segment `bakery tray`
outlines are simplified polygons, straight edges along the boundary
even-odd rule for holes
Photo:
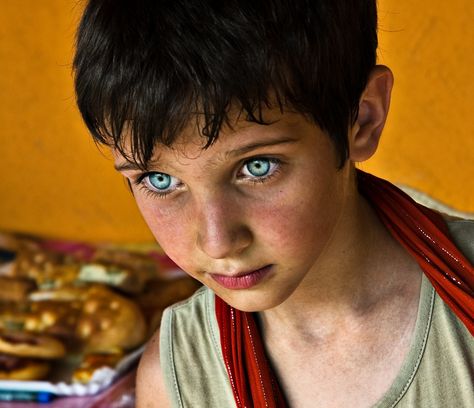
[[[95,370],[90,381],[87,384],[63,382],[60,378],[70,378],[70,372],[74,368],[76,363],[73,359],[55,367],[51,381],[26,381],[0,380],[0,401],[13,400],[22,400],[33,399],[39,402],[47,402],[52,398],[59,396],[88,396],[96,394],[102,391],[108,387],[117,379],[133,367],[144,350],[143,346],[124,356],[114,368],[104,367]]]

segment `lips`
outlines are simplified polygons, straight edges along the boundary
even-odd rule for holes
[[[229,276],[230,275],[213,274],[211,273],[210,275],[217,283],[226,288],[235,290],[244,289],[248,289],[255,286],[259,283],[267,276],[271,269],[271,264],[264,267],[254,271],[237,274]]]

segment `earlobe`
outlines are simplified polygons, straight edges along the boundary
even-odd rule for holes
[[[360,99],[357,119],[350,130],[349,137],[349,157],[351,161],[356,162],[364,161],[370,158],[375,152],[377,148],[381,133],[385,124],[389,109],[391,93],[393,85],[393,75],[389,68],[385,66],[378,65],[372,70],[368,80],[367,85]]]

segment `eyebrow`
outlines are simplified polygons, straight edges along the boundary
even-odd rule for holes
[[[225,155],[226,158],[240,156],[259,148],[272,146],[284,144],[288,144],[297,142],[297,139],[291,138],[284,138],[280,139],[252,143],[248,145],[226,152]],[[136,164],[131,162],[125,162],[123,163],[117,163],[113,166],[118,172],[132,170],[143,170],[143,168]]]
[[[240,156],[256,149],[264,147],[268,147],[283,144],[288,144],[297,142],[297,139],[287,137],[289,138],[284,138],[267,141],[258,142],[252,143],[248,145],[226,152],[226,157],[233,157]]]
[[[130,162],[125,162],[123,163],[116,163],[114,166],[115,170],[119,171],[118,172],[130,170],[137,170],[141,169],[138,165]]]

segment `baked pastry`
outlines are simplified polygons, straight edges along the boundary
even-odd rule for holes
[[[13,271],[16,257],[16,252],[6,248],[2,244],[2,239],[0,233],[0,276],[11,276]]]
[[[93,258],[93,262],[111,265],[117,265],[130,270],[140,273],[142,275],[142,279],[147,280],[155,278],[157,273],[157,264],[154,258],[142,253],[125,250],[105,248],[99,248]]]
[[[4,277],[0,276],[0,302],[18,302],[25,301],[29,293],[36,289],[36,283],[30,279],[24,278],[16,278]]]
[[[24,330],[25,321],[29,315],[29,311],[30,305],[26,302],[2,302],[0,305],[0,330],[9,331],[19,331]]]
[[[125,293],[136,294],[141,292],[148,281],[156,277],[157,273],[157,266],[154,260],[142,254],[116,250],[99,250],[95,255],[92,261],[81,266],[80,272],[78,277],[79,281],[101,283],[119,289]]]
[[[79,272],[80,264],[71,256],[47,250],[41,247],[37,242],[30,240],[21,240],[16,250],[16,256],[8,269],[3,269],[0,271],[2,276],[7,276],[15,278],[28,278],[34,280],[39,288],[49,289],[66,286],[75,281]]]
[[[130,293],[137,293],[141,292],[146,282],[144,278],[143,274],[121,266],[112,264],[90,263],[82,265],[78,277],[81,282],[100,283],[120,289],[125,292]]]
[[[17,256],[15,260],[15,266],[12,272],[12,276],[15,277],[28,278],[36,280],[40,276],[46,272],[52,270],[55,264],[60,264],[59,255],[43,251],[38,245],[31,242],[20,245],[17,251]]]
[[[72,341],[74,336],[75,330],[82,307],[81,301],[47,301],[30,302],[29,312],[28,312],[24,321],[24,329],[31,332],[37,332],[52,335],[63,340],[68,340]]]
[[[65,347],[60,341],[50,336],[25,332],[13,331],[2,331],[0,334],[0,353],[17,356],[18,357],[26,357],[42,359],[55,359],[63,357],[65,354]]]
[[[69,260],[61,264],[57,263],[53,263],[46,269],[40,272],[36,276],[36,281],[39,288],[45,290],[67,287],[74,284],[78,279],[80,268],[80,264],[69,259]]]
[[[74,382],[86,383],[90,381],[95,371],[103,367],[115,368],[118,362],[122,359],[124,354],[122,350],[117,349],[116,351],[105,353],[89,353],[85,354],[80,364],[76,369],[73,374],[72,378]]]
[[[53,301],[84,301],[87,296],[89,288],[88,286],[65,286],[67,287],[58,288],[50,290],[40,290],[30,293],[28,297],[30,301],[36,302],[52,300]]]
[[[0,353],[0,380],[39,380],[45,378],[50,369],[50,362],[43,360],[37,360],[29,358],[22,358],[15,356],[3,354]]]
[[[144,317],[138,306],[131,300],[124,297],[101,285],[91,287],[88,291],[87,296],[83,303],[82,312],[77,325],[76,332],[78,336],[85,344],[86,351],[106,351],[116,348],[128,350],[133,348],[141,344],[145,341],[146,333],[146,326]]]
[[[66,301],[44,300],[42,301],[37,301],[13,303],[0,303],[0,329],[11,331],[25,331],[52,335],[63,340],[73,341],[77,321],[82,308],[82,303],[79,301]]]

